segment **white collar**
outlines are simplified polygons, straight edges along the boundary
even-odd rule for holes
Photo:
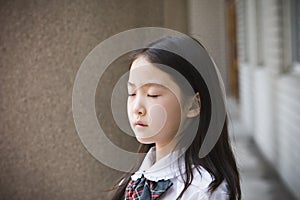
[[[145,178],[146,178],[152,181],[158,181],[163,179],[165,180],[180,176],[180,171],[179,167],[181,168],[181,172],[183,173],[185,172],[184,161],[185,155],[184,157],[184,152],[181,150],[177,150],[173,152],[170,153],[155,163],[156,157],[155,147],[151,147],[145,157],[138,171],[136,172],[131,176],[132,180],[136,180],[142,176],[143,174]],[[179,164],[178,162],[179,159]]]

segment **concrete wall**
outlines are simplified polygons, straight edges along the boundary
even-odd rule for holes
[[[80,141],[75,129],[72,114],[72,90],[76,73],[82,61],[93,48],[102,41],[112,35],[128,29],[143,26],[164,26],[164,10],[163,1],[156,1],[148,0],[144,1],[134,0],[125,1],[119,0],[89,0],[85,1],[77,0],[49,1],[43,0],[15,1],[1,1],[0,6],[0,122],[0,178],[0,199],[86,199],[105,199],[102,190],[112,185],[112,180],[121,174],[103,165],[94,159],[84,148]],[[133,149],[135,144],[132,139],[122,139],[113,135],[114,142]]]
[[[75,129],[72,113],[72,92],[75,76],[83,60],[92,49],[103,40],[115,34],[132,28],[146,26],[155,26],[171,28],[185,33],[189,32],[204,43],[220,68],[223,77],[226,83],[226,54],[224,18],[224,1],[211,1],[157,0],[130,0],[126,1],[118,0],[89,0],[85,1],[75,0],[52,1],[40,0],[16,1],[1,1],[0,6],[0,135],[0,199],[7,199],[105,199],[105,192],[101,191],[112,186],[113,180],[119,177],[122,173],[109,168],[100,163],[89,154],[83,146]],[[123,148],[134,151],[138,143],[131,137],[119,137],[123,134],[119,129],[111,124],[112,118],[108,115],[102,125],[106,127],[107,135],[114,143]],[[120,68],[111,68],[111,77],[106,79],[108,84],[128,67],[120,60],[112,64]],[[100,102],[97,108],[100,113],[102,108],[106,108],[104,102]],[[101,92],[107,92],[111,88],[102,88]]]
[[[199,40],[205,46],[217,65],[219,69],[226,88],[228,88],[227,73],[227,67],[228,63],[227,59],[229,54],[226,44],[227,39],[226,20],[226,12],[225,1],[221,0],[188,0],[188,20],[189,18],[188,30],[189,34]]]

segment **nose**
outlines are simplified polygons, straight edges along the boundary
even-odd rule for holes
[[[141,117],[139,116],[144,116],[146,114],[146,110],[143,99],[141,96],[137,95],[136,98],[133,103],[133,113],[138,116]]]
[[[141,108],[140,108],[137,113],[138,116],[144,116],[145,114],[145,109]]]

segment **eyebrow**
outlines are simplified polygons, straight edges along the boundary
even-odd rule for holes
[[[143,84],[142,87],[145,86],[153,86],[165,88],[163,85],[157,83],[153,83],[151,82],[149,83]],[[131,86],[135,86],[135,84],[128,81],[128,85]]]

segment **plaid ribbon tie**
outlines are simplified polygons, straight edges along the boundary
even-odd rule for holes
[[[131,180],[130,181],[126,188],[125,196],[125,200],[156,200],[166,191],[174,184],[169,180],[160,180],[157,182],[146,179],[143,174],[142,177],[136,180],[137,181]]]

